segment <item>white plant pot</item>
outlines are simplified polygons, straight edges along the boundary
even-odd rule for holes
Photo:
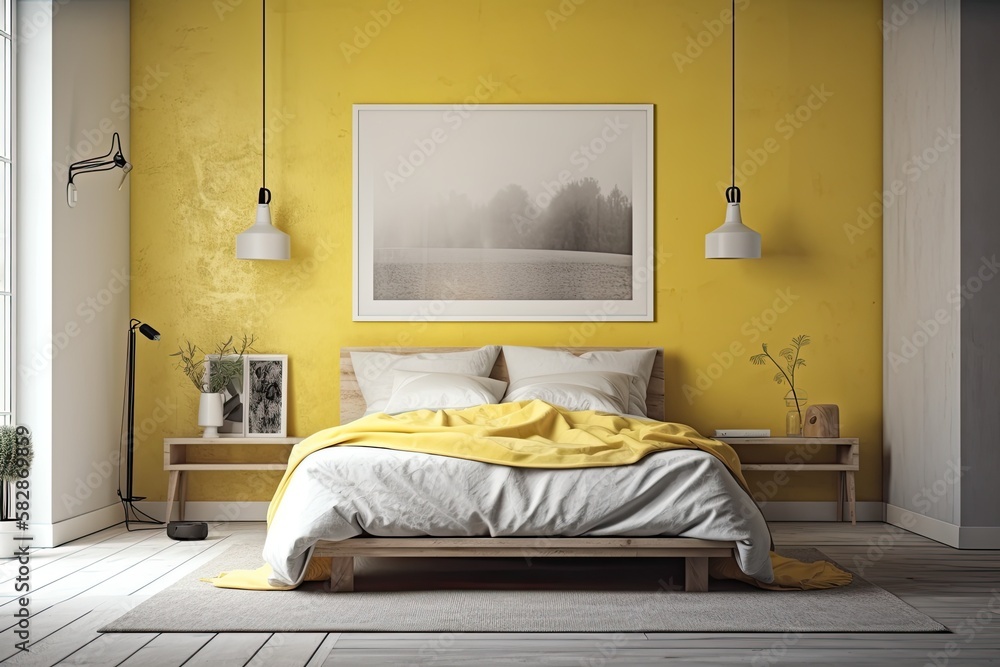
[[[224,423],[223,413],[224,399],[224,393],[200,393],[200,400],[198,418],[198,425],[204,428],[203,437],[208,438],[214,438],[219,436],[218,430]]]

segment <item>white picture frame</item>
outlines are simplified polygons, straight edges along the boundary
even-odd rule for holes
[[[244,387],[245,437],[259,438],[268,437],[287,438],[288,411],[287,407],[288,373],[288,356],[283,354],[246,354],[245,358]]]
[[[652,321],[654,317],[653,104],[567,105],[372,105],[354,105],[354,257],[353,320],[358,321]]]
[[[223,425],[218,428],[219,437],[231,437],[235,438],[244,437],[246,430],[246,413],[244,404],[245,388],[245,382],[247,363],[244,355],[243,364],[243,371],[238,379],[233,381],[223,390],[224,400],[223,416],[224,420]],[[204,376],[207,381],[211,368],[212,361],[220,358],[218,354],[207,354],[206,359]],[[225,355],[230,358],[234,358],[239,355]]]

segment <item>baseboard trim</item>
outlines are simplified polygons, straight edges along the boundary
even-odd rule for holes
[[[771,521],[836,521],[836,501],[772,501],[760,505],[766,520]],[[866,522],[873,521],[882,522],[884,513],[883,503],[878,501],[856,502],[856,521]],[[849,514],[845,503],[843,515],[845,520],[849,521]]]
[[[961,526],[959,529],[959,549],[980,549],[993,550],[1000,549],[1000,527]]]
[[[269,501],[187,501],[185,505],[185,520],[213,522],[255,522],[266,521]],[[157,519],[164,519],[166,510],[166,501],[143,501],[135,504],[138,509]],[[173,519],[178,520],[176,504],[173,510]]]
[[[55,523],[30,523],[26,534],[31,536],[30,547],[35,548],[46,548],[55,547],[122,522],[124,518],[123,510],[121,504],[116,503],[105,507]]]
[[[930,517],[887,503],[886,508],[886,522],[893,525],[955,548],[960,548],[960,526]]]
[[[982,526],[962,526],[936,519],[890,504],[886,504],[886,522],[958,549],[978,549],[991,550],[1000,549],[1000,527]]]
[[[58,546],[123,522],[124,516],[122,505],[117,503],[75,517],[51,524],[45,523],[31,523],[27,532],[32,538],[30,545],[33,548],[46,548]],[[256,502],[188,502],[185,506],[185,519],[214,522],[242,521],[251,522],[265,521],[269,502],[258,501]],[[163,500],[159,502],[136,502],[135,506],[155,519],[162,519],[167,505]]]

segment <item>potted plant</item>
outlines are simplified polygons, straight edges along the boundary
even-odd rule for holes
[[[766,365],[768,359],[778,370],[773,379],[779,385],[787,383],[791,389],[785,397],[786,407],[795,408],[786,414],[786,436],[798,436],[802,434],[802,408],[806,403],[807,399],[806,392],[795,385],[795,376],[797,369],[806,365],[806,361],[800,356],[801,348],[809,344],[810,340],[809,335],[799,335],[792,339],[791,346],[783,349],[779,352],[779,356],[786,362],[783,368],[770,354],[766,343],[762,344],[762,353],[751,356],[750,360],[753,365]]]
[[[15,505],[11,483],[24,479],[30,467],[33,457],[30,431],[24,426],[1,425],[0,430],[0,486],[2,486],[2,499],[0,499],[0,520],[7,521],[15,519],[17,515],[12,511]]]
[[[256,338],[244,334],[241,342],[236,343],[233,337],[217,345],[214,353],[207,355],[197,346],[189,341],[171,356],[179,357],[177,366],[201,393],[199,405],[198,424],[204,428],[203,437],[209,438],[218,437],[218,428],[224,424],[223,406],[225,401],[224,389],[233,381],[243,375],[243,356],[251,350]]]

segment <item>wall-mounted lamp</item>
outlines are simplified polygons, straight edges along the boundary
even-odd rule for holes
[[[67,195],[67,202],[69,207],[75,207],[77,200],[77,188],[74,182],[74,177],[86,173],[111,170],[115,168],[121,168],[123,172],[118,189],[121,190],[129,173],[133,167],[125,158],[122,152],[119,132],[114,132],[112,139],[112,146],[107,154],[79,161],[70,165],[68,172]]]
[[[265,260],[290,260],[290,236],[272,225],[269,206],[272,194],[266,187],[266,73],[266,0],[262,0],[262,186],[259,191],[255,223],[248,229],[236,237],[236,254],[238,259]]]
[[[743,224],[740,211],[741,193],[735,182],[735,68],[736,64],[735,51],[735,33],[736,13],[735,0],[732,3],[732,169],[732,186],[726,190],[727,210],[724,224],[705,236],[705,257],[709,259],[756,259],[761,257],[761,235]]]

